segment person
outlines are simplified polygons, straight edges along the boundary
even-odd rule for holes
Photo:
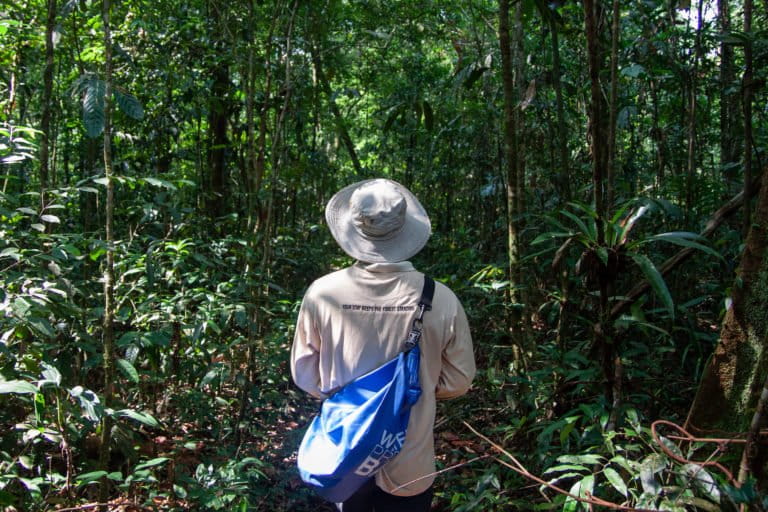
[[[423,248],[431,234],[431,224],[426,212],[416,197],[403,186],[389,179],[372,179],[349,185],[335,194],[326,206],[326,218],[330,231],[341,249],[357,261],[351,266],[318,278],[306,291],[298,316],[291,357],[292,377],[298,387],[318,398],[325,398],[352,380],[376,368],[402,351],[405,339],[415,317],[425,278],[408,260]],[[443,284],[437,282],[431,310],[424,314],[419,375],[422,393],[412,410],[402,451],[386,464],[353,496],[337,506],[343,512],[391,512],[429,511],[432,502],[435,462],[433,434],[437,400],[457,397],[468,391],[476,371],[471,336],[465,312],[455,294]]]

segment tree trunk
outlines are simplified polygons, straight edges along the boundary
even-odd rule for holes
[[[504,94],[504,143],[506,166],[507,206],[508,216],[507,222],[509,275],[510,323],[516,370],[523,371],[525,367],[525,357],[521,319],[518,307],[521,301],[519,296],[520,274],[520,235],[518,210],[520,190],[519,185],[517,121],[515,111],[516,98],[512,56],[510,41],[509,0],[499,0],[499,37],[501,56],[502,78]]]
[[[46,191],[49,186],[51,133],[52,129],[51,125],[53,84],[54,56],[53,35],[56,23],[56,0],[47,0],[47,16],[45,38],[45,67],[43,73],[43,84],[44,88],[42,102],[40,156],[40,178],[41,208],[45,208],[45,197]]]
[[[723,40],[720,44],[720,73],[719,77],[720,119],[720,165],[729,183],[736,179],[728,165],[737,161],[736,146],[736,139],[734,131],[737,115],[737,106],[733,96],[729,91],[735,80],[734,63],[734,51],[732,45]],[[731,29],[731,24],[729,0],[718,0],[718,17],[719,29],[721,33],[728,33]]]
[[[753,146],[752,133],[752,105],[753,57],[752,40],[745,42],[744,53],[745,67],[742,84],[743,109],[744,123],[744,188],[745,196],[749,198],[752,179],[752,150]],[[748,34],[752,31],[752,18],[753,4],[752,0],[744,0],[744,32]],[[743,231],[745,235],[749,232],[751,224],[751,202],[745,202]]]
[[[207,193],[208,199],[207,209],[210,217],[214,219],[223,215],[226,192],[226,166],[227,128],[228,113],[227,96],[229,85],[229,66],[225,58],[226,48],[222,41],[217,41],[216,45],[221,51],[216,53],[222,57],[216,59],[210,71],[213,81],[209,100],[208,123],[208,162],[209,180]],[[213,0],[209,1],[209,13],[212,20],[212,25],[218,29],[224,22],[220,10],[224,5]]]
[[[768,180],[763,178],[755,213],[732,291],[732,302],[723,321],[719,343],[706,367],[686,422],[689,428],[701,430],[717,429],[732,432],[741,432],[747,429],[755,412],[760,389],[768,374],[768,290]]]
[[[660,125],[659,101],[658,94],[658,85],[652,77],[649,82],[652,104],[652,137],[655,143],[656,151],[656,177],[655,188],[659,187],[664,179],[666,162],[665,157],[666,152],[665,147],[665,140],[664,133]]]
[[[594,205],[597,216],[595,220],[598,246],[604,246],[605,238],[603,225],[606,215],[605,192],[608,158],[607,107],[600,82],[600,74],[606,56],[600,41],[602,10],[599,0],[584,0],[585,24],[588,66],[590,81],[590,102],[588,112],[588,128],[590,148],[592,159],[592,177]],[[615,345],[611,342],[609,298],[612,294],[612,284],[606,272],[599,272],[599,290],[598,317],[594,329],[594,345],[599,354],[600,363],[605,381],[605,395],[608,403],[612,403],[620,398],[614,392],[620,388],[620,383],[614,380],[619,373],[616,368]]]
[[[567,202],[571,198],[569,160],[568,149],[568,137],[565,120],[564,105],[562,94],[562,85],[561,76],[562,72],[560,58],[558,32],[554,16],[550,14],[549,19],[551,38],[553,65],[553,79],[556,101],[558,144],[560,163],[559,185],[562,202]]]
[[[114,185],[112,173],[111,138],[112,76],[112,47],[110,25],[110,0],[103,0],[102,11],[104,30],[105,60],[105,88],[103,150],[104,168],[106,184],[105,228],[106,260],[104,274],[103,358],[104,382],[103,402],[105,409],[112,406],[114,391],[115,369],[114,325],[114,241],[113,224],[114,202]],[[109,471],[108,465],[110,451],[112,423],[110,416],[105,414],[102,420],[99,465],[102,470]],[[109,493],[109,479],[102,477],[99,496],[102,503],[106,503]]]
[[[617,108],[618,94],[618,51],[620,27],[620,7],[619,0],[613,0],[612,11],[611,48],[611,59],[610,64],[611,82],[609,112],[608,135],[608,150],[606,168],[607,173],[606,178],[606,202],[607,208],[611,208],[614,201],[616,142]]]
[[[692,214],[694,205],[696,200],[695,185],[695,177],[697,161],[696,152],[696,142],[697,134],[696,130],[697,112],[697,80],[699,64],[702,52],[702,45],[701,41],[703,29],[703,0],[699,0],[697,7],[697,25],[694,46],[694,50],[693,61],[688,82],[689,90],[688,125],[687,129],[688,133],[687,163],[686,186],[686,209],[689,214]]]

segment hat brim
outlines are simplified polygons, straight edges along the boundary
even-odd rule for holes
[[[408,189],[396,182],[385,179],[372,179],[352,184],[338,191],[329,201],[326,207],[326,219],[332,235],[340,247],[349,255],[358,260],[371,263],[392,263],[406,260],[418,253],[425,245],[431,234],[431,224],[425,209],[418,200]],[[375,239],[364,236],[353,223],[350,200],[354,192],[360,188],[379,180],[388,182],[396,187],[406,200],[406,211],[404,224],[397,234],[385,240]]]

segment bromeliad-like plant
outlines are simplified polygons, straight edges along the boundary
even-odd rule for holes
[[[610,219],[599,219],[596,211],[590,206],[579,203],[567,203],[575,212],[563,209],[556,214],[548,216],[547,220],[557,230],[541,234],[531,243],[535,245],[559,239],[565,239],[565,243],[550,248],[557,249],[552,265],[556,267],[572,243],[580,246],[582,251],[576,264],[575,270],[577,275],[583,275],[585,283],[591,290],[602,282],[612,284],[626,271],[628,262],[633,262],[639,269],[673,319],[675,311],[672,296],[662,275],[652,261],[641,249],[649,243],[661,241],[684,247],[695,248],[722,260],[720,253],[703,244],[706,240],[696,233],[680,231],[630,237],[631,232],[641,218],[656,207],[650,200],[638,205],[637,199],[626,202]],[[562,220],[563,217],[572,224],[569,228]]]

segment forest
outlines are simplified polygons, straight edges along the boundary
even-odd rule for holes
[[[471,325],[478,372],[467,396],[439,403],[435,430],[438,470],[433,511],[768,510],[768,350],[768,184],[762,179],[768,156],[768,0],[233,0],[1,0],[0,15],[0,511],[175,510],[332,511],[298,479],[297,446],[319,403],[294,386],[288,366],[295,322],[304,292],[314,279],[354,262],[337,247],[325,224],[324,205],[343,185],[382,176],[400,182],[417,195],[431,217],[433,235],[413,265],[451,288],[462,301]]]

